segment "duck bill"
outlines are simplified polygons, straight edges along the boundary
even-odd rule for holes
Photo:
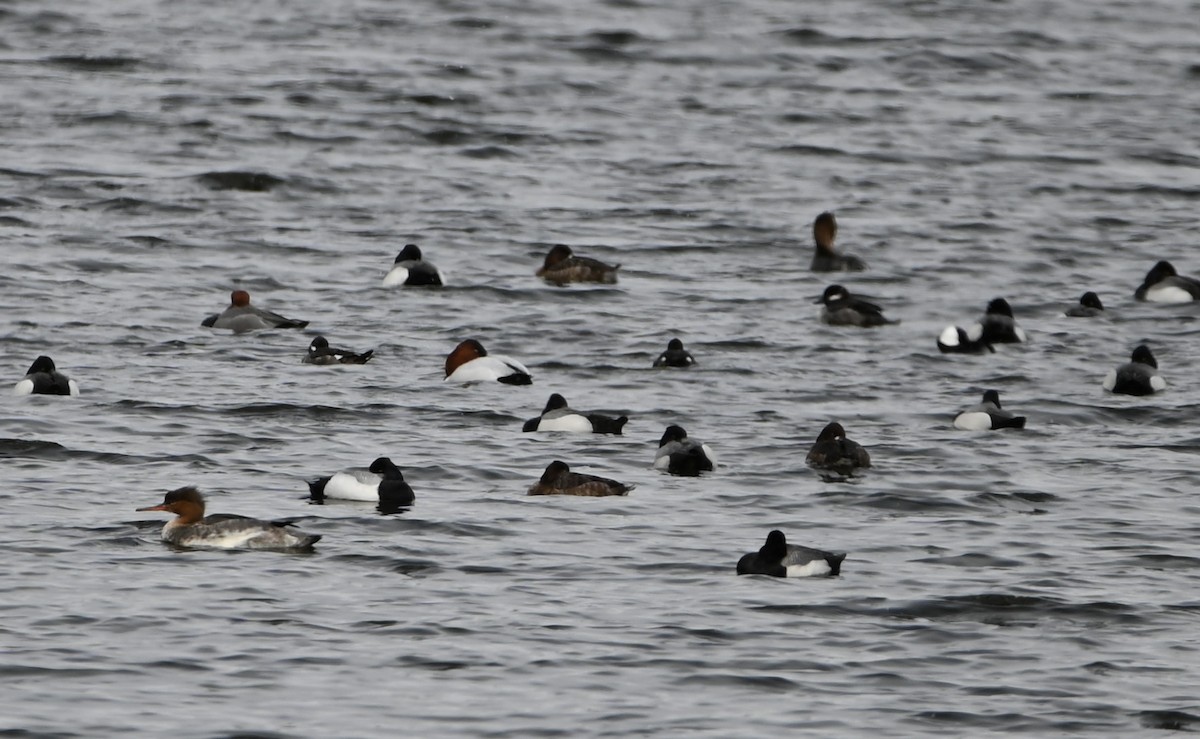
[[[134,509],[139,512],[148,511],[170,511],[164,504],[159,504],[159,505],[147,507],[142,507]]]

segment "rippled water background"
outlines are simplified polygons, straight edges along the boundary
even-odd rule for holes
[[[1131,292],[1159,257],[1195,275],[1200,169],[1200,7],[1194,2],[850,2],[840,3],[647,1],[328,3],[16,2],[0,6],[0,251],[0,344],[12,383],[44,352],[83,387],[79,399],[2,397],[0,439],[6,563],[0,574],[0,726],[13,736],[822,736],[1137,735],[1200,726],[1200,595],[1196,308],[1134,304]],[[157,540],[163,519],[132,511],[187,483],[202,487],[214,511],[304,518],[302,528],[325,536],[313,555],[170,550]],[[304,480],[386,454],[402,466],[419,499],[411,512],[385,516],[364,505],[308,505]],[[789,580],[734,576],[734,563],[777,526],[794,542],[850,551],[841,579]],[[1033,343],[981,357],[939,356],[933,340],[942,325],[972,320],[993,296],[1007,296]],[[469,335],[530,365],[533,387],[444,387],[443,356]],[[807,445],[831,418],[872,451],[876,467],[851,484],[826,483],[802,465]],[[520,426],[557,390],[579,409],[630,414],[624,437],[520,434]],[[528,499],[523,492],[552,458],[639,486],[627,499]],[[812,299],[834,280],[878,298],[901,324],[874,331],[821,326]],[[532,276],[551,243],[624,265],[616,287],[553,289]],[[657,437],[673,421],[715,447],[723,466],[703,479],[673,479],[650,469]],[[310,328],[236,336],[199,328],[236,286]],[[1151,343],[1171,388],[1149,400],[1107,396],[1098,383],[1141,340]],[[830,278],[809,273],[811,218],[836,209],[842,249],[866,258],[871,271]],[[412,240],[450,277],[446,290],[387,291],[377,285],[398,249]],[[1026,432],[958,433],[950,418],[990,386],[1030,421]],[[313,334],[378,357],[364,367],[315,368],[298,362]],[[648,369],[671,336],[682,337],[701,365],[687,372]],[[1086,289],[1098,290],[1110,314],[1093,322],[1060,315]]]

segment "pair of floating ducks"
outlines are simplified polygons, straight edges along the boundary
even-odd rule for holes
[[[323,537],[294,530],[289,520],[266,521],[232,514],[205,515],[205,500],[196,487],[184,487],[167,493],[162,503],[136,509],[140,511],[159,511],[173,513],[176,517],[164,525],[162,539],[177,546],[199,546],[294,551],[309,551]],[[737,565],[737,574],[760,574],[782,577],[837,576],[846,554],[787,544],[783,532],[771,531],[760,551],[743,555]],[[563,470],[562,475],[575,474]],[[550,466],[563,465],[558,461]],[[583,481],[582,485],[595,484]]]

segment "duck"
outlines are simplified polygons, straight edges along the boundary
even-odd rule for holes
[[[815,249],[810,269],[814,272],[855,271],[862,271],[866,269],[866,263],[857,257],[850,255],[842,255],[834,251],[834,243],[837,233],[837,223],[833,212],[826,211],[819,214],[813,222],[813,234]]]
[[[493,381],[513,385],[532,385],[532,377],[525,365],[511,358],[499,355],[490,355],[478,340],[468,339],[461,342],[445,359],[445,382],[467,384]]]
[[[1135,290],[1134,297],[1140,301],[1167,303],[1178,303],[1189,302],[1200,299],[1200,280],[1193,278],[1179,275],[1171,263],[1162,259],[1154,265],[1147,274],[1142,284]]]
[[[1068,308],[1064,313],[1068,317],[1094,317],[1103,315],[1104,308],[1098,295],[1095,292],[1089,291],[1083,294],[1080,299],[1078,304]]]
[[[595,433],[621,435],[624,426],[628,420],[628,416],[612,417],[596,413],[585,414],[571,409],[562,394],[552,393],[549,398],[541,415],[524,422],[522,432],[557,431],[583,433]]]
[[[779,530],[772,530],[768,535],[764,544],[758,551],[745,554],[739,560],[737,566],[737,575],[758,574],[779,577],[791,577],[836,576],[840,575],[841,566],[847,555],[842,552],[836,553],[804,546],[788,544],[784,533]]]
[[[358,469],[341,471],[308,482],[312,500],[320,502],[329,499],[378,503],[391,508],[413,505],[415,494],[404,478],[401,470],[387,457],[379,457],[373,461],[367,470]]]
[[[383,287],[404,286],[444,286],[443,276],[436,266],[423,260],[422,253],[419,247],[414,244],[406,244],[398,254],[395,259],[392,267],[385,276],[382,283]]]
[[[231,294],[231,305],[219,314],[210,315],[202,321],[201,326],[222,329],[232,329],[236,334],[256,330],[274,328],[305,328],[309,322],[287,318],[278,314],[250,305],[250,294],[244,290],[234,290]]]
[[[613,284],[617,283],[617,271],[621,265],[609,265],[593,258],[575,256],[570,246],[559,244],[552,247],[546,256],[542,267],[535,274],[551,284],[562,287],[569,283],[584,282],[592,283]]]
[[[1149,395],[1164,390],[1167,382],[1158,372],[1157,362],[1148,346],[1143,344],[1136,347],[1132,353],[1130,362],[1109,371],[1102,384],[1105,389],[1115,394],[1123,394],[1139,396]]]
[[[693,366],[696,362],[692,355],[685,349],[682,341],[678,338],[673,338],[668,342],[667,349],[654,360],[653,367],[657,368],[668,367],[680,368]]]
[[[964,430],[992,430],[1008,428],[1023,429],[1026,423],[1026,416],[1017,416],[1010,412],[1001,408],[998,392],[994,390],[988,390],[983,393],[982,401],[979,405],[965,410],[956,415],[953,422],[954,427]]]
[[[1023,343],[1027,341],[1027,337],[1024,331],[1016,324],[1010,304],[1003,298],[995,298],[988,303],[984,314],[979,321],[967,330],[968,338],[973,341],[982,341],[988,344],[1009,343]]]
[[[988,352],[995,353],[995,346],[981,338],[971,339],[966,330],[956,326],[949,326],[941,332],[937,340],[938,349],[943,353],[957,353],[976,354]]]
[[[64,374],[58,371],[52,358],[42,354],[35,359],[23,379],[15,384],[13,394],[18,395],[29,395],[33,394],[52,395],[79,396],[80,392],[77,383]]]
[[[858,443],[847,438],[843,426],[837,422],[831,422],[821,431],[806,457],[806,464],[810,467],[832,471],[848,477],[857,469],[870,467],[870,457],[867,451]]]
[[[660,440],[654,464],[655,469],[664,470],[673,475],[690,476],[699,476],[701,472],[713,471],[716,465],[715,456],[707,445],[688,437],[687,432],[679,425],[670,425],[665,430]]]
[[[828,325],[843,326],[875,327],[897,322],[884,317],[880,306],[852,295],[845,287],[836,284],[827,287],[822,296],[813,303],[824,303],[821,320]]]
[[[625,495],[634,489],[635,485],[627,485],[604,477],[572,472],[567,464],[560,460],[555,460],[547,466],[538,482],[528,488],[528,495],[568,495],[594,497]]]
[[[328,340],[322,336],[317,335],[312,341],[301,363],[321,365],[340,364],[366,364],[373,356],[375,350],[368,350],[362,353],[357,353],[343,349],[330,347]]]
[[[176,514],[176,518],[168,522],[162,530],[161,539],[176,546],[230,549],[234,548],[276,550],[309,550],[323,537],[291,530],[288,521],[267,521],[231,514],[216,514],[205,517],[205,499],[195,486],[187,486],[168,492],[161,504],[135,509],[139,511],[162,511]]]

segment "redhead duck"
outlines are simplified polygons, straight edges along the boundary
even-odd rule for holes
[[[830,422],[821,432],[806,457],[806,464],[810,467],[832,471],[848,477],[857,469],[870,467],[870,458],[868,453],[861,445],[847,438],[844,428],[837,422]]]
[[[780,530],[773,530],[768,534],[765,544],[756,552],[747,553],[741,557],[737,565],[737,575],[758,574],[780,577],[838,576],[846,553],[836,553],[787,543],[785,535]]]
[[[14,395],[21,395],[37,394],[79,396],[79,389],[77,383],[58,371],[53,360],[48,356],[43,355],[36,358],[23,379],[17,382],[14,387]]]
[[[444,282],[441,272],[432,264],[423,260],[420,248],[414,244],[406,244],[396,257],[392,267],[383,279],[383,286],[387,287],[398,286],[443,286]]]
[[[1157,371],[1157,362],[1148,346],[1140,345],[1132,352],[1131,361],[1110,371],[1103,381],[1103,387],[1112,393],[1140,396],[1148,395],[1166,389],[1166,381]]]
[[[374,350],[368,350],[362,354],[343,349],[330,347],[328,341],[322,336],[317,336],[312,340],[302,363],[319,365],[342,364],[366,364],[373,356]]]
[[[492,381],[513,385],[528,385],[532,383],[532,378],[527,368],[516,360],[500,355],[490,355],[478,340],[470,339],[461,342],[446,358],[444,382],[467,384]]]
[[[654,361],[653,366],[656,368],[667,367],[689,367],[695,365],[695,361],[691,354],[685,349],[682,341],[677,338],[673,338],[669,342],[665,351]]]
[[[1135,299],[1142,301],[1168,303],[1176,303],[1189,302],[1200,299],[1200,280],[1190,277],[1180,276],[1170,262],[1163,260],[1155,264],[1147,274],[1143,282],[1135,291]]]
[[[707,445],[688,437],[687,432],[679,425],[670,425],[665,430],[660,440],[654,464],[655,469],[664,470],[671,474],[685,476],[699,476],[701,472],[714,470],[716,465],[715,456]]]
[[[244,290],[236,290],[231,293],[231,305],[221,313],[208,316],[201,325],[205,327],[224,329],[230,329],[237,333],[270,328],[305,328],[309,322],[291,319],[250,304],[250,294]]]
[[[536,272],[536,276],[541,277],[547,282],[560,287],[572,282],[583,282],[613,284],[617,283],[617,271],[621,265],[611,266],[592,258],[575,256],[569,246],[561,244],[554,246],[546,256],[542,267]]]
[[[837,222],[833,213],[826,211],[817,216],[813,224],[813,233],[815,250],[810,269],[815,272],[852,271],[862,271],[867,268],[865,262],[855,256],[838,254],[833,248],[837,233]]]
[[[1023,416],[1017,416],[1010,412],[1001,408],[997,390],[988,390],[983,393],[982,402],[978,405],[961,412],[954,418],[953,425],[957,428],[964,430],[992,430],[1008,428],[1021,429],[1025,428],[1027,418]]]
[[[585,414],[571,409],[562,395],[554,393],[550,397],[541,415],[525,422],[522,432],[555,431],[585,433],[622,434],[623,427],[629,419],[625,415],[616,418],[596,413]]]
[[[547,467],[539,481],[529,488],[528,495],[570,495],[592,497],[619,495],[625,495],[635,487],[602,477],[572,472],[566,463],[556,459]]]
[[[168,522],[162,530],[161,538],[171,544],[188,547],[266,549],[275,550],[310,550],[322,535],[310,535],[289,530],[289,522],[266,521],[230,514],[216,514],[205,517],[205,499],[195,487],[188,486],[167,493],[162,504],[135,509],[139,511],[162,511],[176,514],[176,518]]]

